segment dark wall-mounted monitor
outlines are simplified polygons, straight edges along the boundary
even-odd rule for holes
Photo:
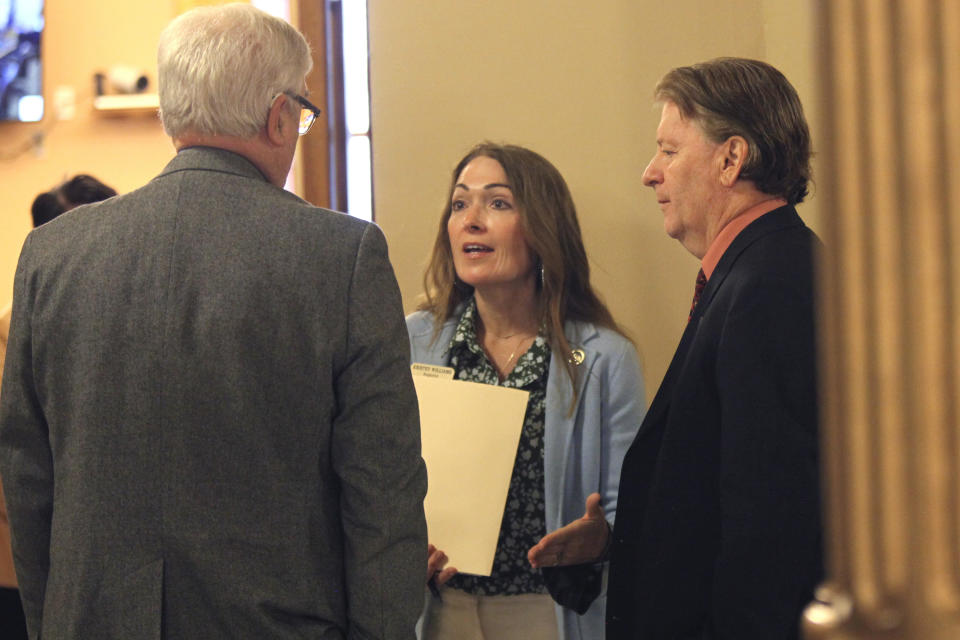
[[[41,37],[44,25],[43,0],[0,0],[0,120],[9,121],[34,122],[42,119],[44,111],[41,56]]]

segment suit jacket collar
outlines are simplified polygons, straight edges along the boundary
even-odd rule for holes
[[[577,377],[576,396],[573,406],[575,414],[580,403],[585,385],[582,382],[590,373],[599,354],[590,344],[592,339],[600,334],[594,325],[578,321],[568,320],[565,324],[565,335],[571,347],[571,353],[566,355],[564,359],[573,357],[580,362],[574,368]],[[559,400],[557,406],[562,407],[565,414],[569,411],[571,404],[571,392],[574,391],[563,363],[556,353],[552,353],[549,369],[548,380],[548,395]],[[549,394],[552,387],[553,393]]]
[[[255,165],[242,155],[220,148],[204,146],[183,147],[173,159],[169,162],[159,176],[163,176],[180,171],[189,170],[203,170],[234,174],[239,176],[266,181],[268,180]]]
[[[692,318],[691,324],[695,322],[697,318],[701,316],[731,270],[737,259],[748,247],[761,238],[772,233],[791,227],[804,226],[803,222],[792,205],[785,205],[767,213],[751,223],[740,232],[721,257],[711,277],[707,282]]]
[[[660,417],[669,405],[674,379],[683,363],[698,326],[700,318],[723,283],[739,256],[750,246],[762,237],[783,229],[805,225],[791,204],[774,210],[760,217],[745,228],[734,240],[723,255],[702,293],[699,301],[690,320],[687,324],[678,346],[644,420],[643,425],[653,425],[660,423]],[[643,439],[651,430],[642,426],[637,440]]]

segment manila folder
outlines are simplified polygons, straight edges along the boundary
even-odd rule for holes
[[[414,375],[420,411],[423,456],[428,470],[428,491],[424,504],[430,542],[446,553],[450,564],[460,572],[488,576],[492,570],[498,537],[529,394],[525,391],[485,384]]]

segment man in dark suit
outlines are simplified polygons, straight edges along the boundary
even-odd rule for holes
[[[606,638],[780,640],[798,637],[801,612],[822,574],[814,319],[813,254],[819,242],[793,209],[808,193],[810,136],[796,92],[779,71],[760,61],[727,58],[673,70],[660,81],[655,94],[663,104],[654,157],[643,174],[644,184],[654,189],[663,214],[665,230],[703,263],[688,324],[670,366],[623,465],[615,528],[609,533],[595,497],[588,501],[585,517],[548,536],[529,552],[534,565],[574,564],[610,555]]]
[[[15,561],[32,638],[409,638],[421,608],[427,540],[422,505],[426,482],[401,301],[382,233],[375,225],[314,207],[282,189],[297,144],[318,110],[302,97],[311,56],[303,37],[287,24],[246,4],[196,9],[175,19],[161,35],[158,64],[161,117],[179,153],[158,177],[130,194],[73,210],[28,235],[18,266],[0,415],[0,464],[12,529]]]

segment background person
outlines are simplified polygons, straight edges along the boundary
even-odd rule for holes
[[[442,600],[430,597],[424,621],[425,638],[540,639],[558,637],[589,640],[603,637],[603,595],[599,595],[603,567],[599,564],[542,573],[529,567],[525,552],[548,531],[577,516],[586,497],[596,491],[611,523],[614,517],[621,460],[642,419],[645,399],[637,354],[589,283],[589,268],[572,197],[560,173],[543,157],[523,147],[485,143],[474,148],[457,164],[425,279],[426,302],[407,319],[414,362],[454,367],[457,379],[524,389],[530,393],[491,576],[455,575],[441,550],[432,549],[427,572],[443,585]],[[546,589],[566,606],[554,605]]]
[[[117,195],[117,192],[94,177],[86,174],[79,174],[46,192],[37,195],[32,204],[31,211],[33,226],[37,227],[80,205],[101,201]]]
[[[810,137],[799,98],[787,79],[771,65],[755,60],[722,58],[670,71],[656,87],[656,98],[663,103],[655,153],[643,175],[644,184],[653,189],[663,212],[666,232],[702,261],[689,320],[674,357],[641,428],[624,461],[612,548],[607,615],[607,637],[612,640],[640,638],[655,640],[699,639],[776,640],[798,638],[801,612],[823,574],[818,453],[813,254],[820,243],[793,209],[806,196],[809,177]],[[533,564],[582,561],[601,557],[610,537],[599,507],[589,504],[585,517],[548,536],[529,553]]]
[[[140,189],[58,218],[27,236],[16,273],[13,312],[0,410],[0,458],[28,629],[35,638],[411,638],[422,601],[426,531],[422,505],[426,481],[400,296],[381,230],[371,224],[311,206],[283,189],[299,135],[307,131],[317,111],[303,96],[311,58],[306,42],[290,25],[244,3],[194,9],[178,17],[162,32],[157,60],[162,123],[178,152],[161,174]]]

